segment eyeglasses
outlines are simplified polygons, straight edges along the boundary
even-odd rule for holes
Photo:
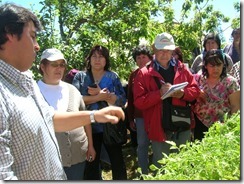
[[[55,63],[51,63],[53,62],[49,63],[49,65],[51,65],[53,67],[57,68],[58,67],[65,68],[66,66],[66,64],[64,63],[59,63],[61,64]]]

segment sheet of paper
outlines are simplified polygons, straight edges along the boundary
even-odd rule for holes
[[[176,84],[172,85],[166,93],[165,91],[165,94],[160,98],[163,100],[166,98],[170,97],[170,95],[176,91],[183,89],[184,87],[188,85],[188,82],[182,82],[184,83]]]

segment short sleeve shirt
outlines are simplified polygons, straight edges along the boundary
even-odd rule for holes
[[[201,89],[205,90],[204,91],[207,95],[207,101],[206,103],[196,102],[194,109],[193,107],[194,112],[197,116],[199,119],[205,126],[210,127],[211,124],[217,121],[222,121],[224,120],[224,116],[226,113],[230,113],[231,108],[230,106],[229,99],[228,99],[231,94],[235,92],[240,90],[240,86],[235,78],[229,75],[221,80],[214,88],[209,88],[209,87],[206,81],[206,77],[202,75],[197,74],[196,73],[195,78],[199,85]]]

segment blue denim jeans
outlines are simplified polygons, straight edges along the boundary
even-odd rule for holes
[[[137,140],[138,144],[137,151],[138,160],[138,164],[141,169],[143,174],[148,174],[149,162],[148,156],[149,157],[148,151],[149,153],[149,148],[150,140],[149,140],[146,132],[144,126],[144,119],[142,118],[135,118],[137,133]]]
[[[83,161],[82,163],[75,164],[70,167],[64,167],[64,170],[67,176],[67,179],[70,180],[83,180],[84,178],[84,173],[86,162],[87,161]]]
[[[172,152],[177,152],[174,150],[170,150],[171,145],[165,142],[162,142],[152,141],[153,159],[153,164],[159,168],[162,166],[157,162],[163,158],[163,156],[162,152],[168,155]],[[191,131],[189,130],[181,132],[180,132],[177,138],[177,133],[176,133],[169,131],[166,132],[167,140],[172,141],[174,141],[176,144],[178,146],[182,144],[184,144],[188,141],[190,141],[191,135]]]

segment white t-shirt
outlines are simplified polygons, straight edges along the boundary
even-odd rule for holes
[[[37,83],[43,96],[50,106],[51,106],[56,110],[63,112],[66,112],[68,107],[69,99],[69,90],[67,85],[62,81],[57,85],[50,85],[45,83],[41,80],[40,79]]]

